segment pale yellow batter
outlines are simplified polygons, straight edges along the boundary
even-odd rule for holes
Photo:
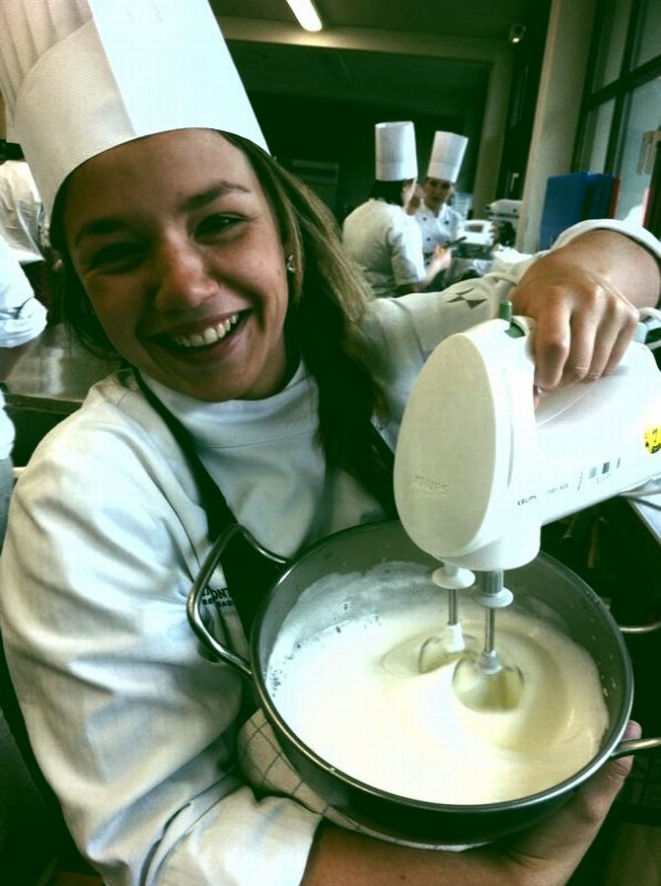
[[[588,653],[546,623],[509,609],[498,612],[497,647],[520,667],[525,679],[520,707],[504,713],[477,713],[460,704],[451,686],[453,664],[422,675],[416,665],[419,646],[430,633],[441,632],[444,624],[443,591],[438,594],[439,605],[431,608],[428,600],[418,607],[412,594],[409,604],[385,615],[367,614],[318,633],[291,649],[286,629],[271,659],[269,671],[278,675],[271,682],[275,702],[284,719],[304,742],[331,765],[372,786],[409,798],[447,804],[481,804],[515,799],[544,790],[573,775],[596,755],[609,721],[596,667]],[[464,603],[462,621],[467,631],[482,639],[483,609]],[[367,579],[355,577],[358,593]],[[344,586],[348,600],[353,589]]]

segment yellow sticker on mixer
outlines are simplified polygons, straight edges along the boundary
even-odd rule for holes
[[[651,454],[655,453],[661,449],[661,426],[656,426],[645,430],[644,435],[645,446],[649,453]]]

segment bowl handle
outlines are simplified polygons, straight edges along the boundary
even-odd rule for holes
[[[247,529],[237,522],[226,528],[219,536],[206,557],[192,587],[187,600],[187,614],[190,625],[198,638],[211,653],[233,667],[250,680],[253,676],[249,661],[231,650],[211,634],[204,623],[200,611],[200,603],[210,578],[219,563],[228,544],[235,535],[242,534],[250,544],[261,555],[275,564],[283,566],[289,562],[261,546]]]
[[[657,755],[661,750],[661,738],[649,738],[645,739],[641,738],[621,741],[610,755],[610,759],[614,759],[632,754],[639,754],[649,756]]]
[[[661,620],[648,624],[637,626],[618,626],[621,633],[628,635],[638,635],[649,634],[661,630]]]

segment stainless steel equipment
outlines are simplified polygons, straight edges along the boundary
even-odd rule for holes
[[[306,782],[330,805],[354,821],[381,833],[421,845],[477,843],[492,840],[531,825],[562,805],[572,794],[574,789],[611,758],[635,751],[641,754],[661,745],[661,739],[621,741],[631,709],[633,690],[630,661],[618,627],[597,595],[579,578],[554,559],[542,554],[526,566],[506,572],[507,583],[516,597],[513,605],[536,617],[542,616],[586,648],[597,664],[608,711],[609,724],[597,754],[573,776],[541,793],[511,801],[475,806],[423,802],[388,793],[347,775],[304,743],[281,714],[269,680],[269,659],[284,623],[296,606],[298,630],[290,630],[292,648],[325,627],[341,625],[352,619],[413,604],[407,587],[399,594],[347,599],[343,575],[368,572],[385,564],[409,564],[412,574],[419,574],[421,566],[431,572],[438,562],[414,544],[396,520],[365,525],[343,531],[318,543],[287,566],[258,611],[251,634],[249,659],[238,655],[211,634],[205,620],[201,602],[209,580],[220,559],[228,537],[221,537],[209,554],[189,597],[189,618],[198,637],[213,655],[251,679],[258,704],[262,707],[285,755]],[[337,582],[330,594],[326,583],[324,593],[310,592],[320,577],[336,574]],[[430,582],[426,594],[438,593]]]

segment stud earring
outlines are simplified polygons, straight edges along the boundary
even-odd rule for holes
[[[290,273],[294,273],[296,269],[294,254],[293,253],[286,256],[286,270]]]

